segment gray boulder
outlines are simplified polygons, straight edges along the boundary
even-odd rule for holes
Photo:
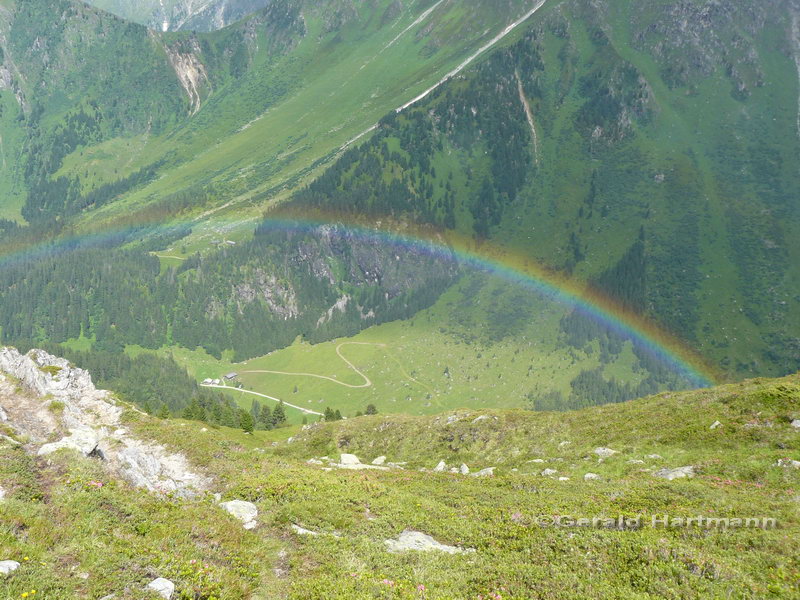
[[[671,469],[664,468],[657,471],[653,474],[656,477],[665,479],[670,481],[681,478],[689,478],[695,475],[695,466],[685,466],[682,467]]]
[[[462,464],[459,470],[462,475],[467,475],[470,473],[470,469],[466,464]]]
[[[554,475],[558,473],[558,471],[554,469],[548,468],[546,469],[545,469],[541,472],[541,476],[549,477]]]
[[[714,422],[710,427],[711,430],[718,429],[716,428],[722,427],[722,423],[718,420]]]
[[[791,427],[793,427],[795,429],[800,430],[800,419],[794,419],[791,423]]]
[[[800,461],[795,460],[787,458],[782,458],[776,462],[775,466],[780,467],[789,468],[800,469]]]
[[[584,480],[587,481],[596,481],[601,479],[601,478],[598,474],[592,473],[586,473],[584,476]]]
[[[88,456],[93,453],[96,449],[100,440],[98,432],[89,427],[70,429],[70,435],[57,442],[45,444],[39,448],[37,455],[42,456],[50,454],[62,449],[67,449],[76,451],[84,456]]]
[[[0,561],[0,576],[6,577],[10,575],[20,567],[20,563],[15,561],[9,560]]]
[[[175,591],[175,586],[173,582],[164,578],[158,578],[147,585],[147,588],[159,595],[166,600],[170,600]]]
[[[420,532],[405,530],[395,539],[385,540],[385,544],[389,552],[398,553],[413,551],[435,551],[453,554],[458,554],[466,552],[474,552],[474,550],[461,548],[440,543],[430,536]]]
[[[360,465],[361,463],[359,459],[356,455],[352,454],[341,454],[340,459],[340,464],[345,466],[352,465]]]
[[[471,474],[471,476],[480,478],[483,477],[490,477],[494,476],[495,467],[490,467],[481,470],[477,472]]]
[[[442,459],[433,470],[433,472],[444,472],[447,470],[447,466],[446,462]]]
[[[383,466],[388,458],[385,456],[379,456],[372,461],[372,465],[379,466]]]
[[[595,454],[601,458],[608,458],[618,453],[618,451],[605,447],[599,447],[594,450]]]
[[[258,510],[255,504],[246,501],[238,500],[224,502],[219,504],[220,507],[244,524],[244,528],[250,530],[257,527]]]

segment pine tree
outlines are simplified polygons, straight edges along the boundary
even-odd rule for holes
[[[170,413],[168,407],[164,404],[163,403],[158,413],[158,418],[163,419],[169,419],[170,417]]]
[[[272,417],[272,422],[276,427],[281,425],[285,423],[287,419],[285,414],[284,403],[281,401],[278,405],[273,412]]]
[[[242,430],[246,433],[253,433],[254,429],[254,423],[252,415],[248,412],[240,408],[240,426]]]
[[[272,411],[268,405],[263,405],[259,414],[258,423],[261,428],[268,430],[273,428],[272,415]]]

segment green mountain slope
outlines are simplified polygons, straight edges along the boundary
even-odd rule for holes
[[[504,406],[588,405],[689,383],[630,345],[627,337],[557,307],[536,327],[530,309],[540,300],[519,301],[518,291],[496,281],[484,286],[479,275],[456,269],[447,253],[399,252],[351,225],[414,231],[419,227],[445,245],[452,237],[470,238],[478,254],[485,241],[544,269],[590,283],[629,310],[662,324],[731,377],[798,369],[796,13],[791,2],[746,8],[729,2],[604,3],[549,2],[484,55],[412,106],[396,112],[538,4],[526,3],[275,3],[250,18],[217,32],[156,34],[78,4],[52,19],[51,0],[37,0],[4,12],[7,32],[40,28],[63,59],[64,75],[74,67],[78,91],[42,96],[41,107],[26,115],[22,99],[28,79],[42,85],[49,73],[33,35],[4,45],[4,64],[11,74],[18,61],[32,74],[1,95],[8,106],[22,107],[6,114],[9,145],[16,143],[20,158],[5,175],[33,228],[3,223],[6,246],[99,234],[88,247],[70,241],[3,269],[2,339],[26,345],[47,342],[118,353],[123,350],[176,351],[203,378],[246,359],[267,363],[295,357],[297,346],[279,357],[258,357],[292,345],[298,336],[315,343],[348,337],[384,321],[410,319],[397,330],[411,328],[415,312],[434,307],[424,316],[436,344],[462,346],[451,357],[469,371],[485,354],[498,357],[473,386],[452,387],[437,405],[445,409],[466,396],[483,406],[498,394]],[[79,36],[91,37],[83,23],[107,27],[114,47],[144,54],[164,77],[105,78],[95,90],[91,63],[69,54]],[[499,387],[489,379],[516,379],[515,351],[526,352],[524,363],[542,363],[536,378],[527,370],[525,384]],[[431,338],[416,334],[407,345],[410,363],[430,352]],[[374,398],[334,391],[344,411],[361,407]],[[308,227],[308,219],[343,221],[348,227]],[[440,392],[442,372],[428,372],[426,385]],[[118,121],[113,104],[135,86]],[[77,99],[97,96],[98,109],[84,109]],[[448,284],[467,272],[451,296],[441,297]],[[296,216],[299,226],[271,220]]]
[[[400,115],[389,115],[371,141],[343,156],[339,163],[297,196],[293,209],[300,214],[317,210],[328,219],[338,211],[344,220],[377,220],[391,214],[496,241],[510,250],[594,283],[628,308],[641,311],[684,338],[730,373],[778,373],[796,370],[800,362],[794,323],[800,323],[796,237],[800,219],[796,201],[800,180],[794,159],[800,149],[796,104],[798,46],[790,24],[797,15],[789,2],[744,8],[740,3],[608,3],[550,3],[516,43],[494,53],[462,79],[442,87],[422,103]],[[709,38],[703,46],[685,41]]]
[[[257,526],[248,532],[209,495],[192,500],[148,494],[110,476],[100,460],[82,457],[65,450],[36,461],[37,444],[14,445],[15,434],[4,424],[0,441],[0,483],[6,495],[0,505],[0,558],[19,561],[21,567],[2,582],[7,597],[94,598],[113,593],[126,598],[149,598],[145,586],[158,576],[174,581],[178,596],[216,598],[474,598],[479,597],[565,599],[577,597],[643,599],[692,597],[791,598],[798,595],[797,471],[790,462],[800,449],[792,420],[800,417],[800,382],[795,378],[761,380],[684,394],[665,394],[619,405],[558,414],[517,411],[458,411],[429,417],[364,417],[344,422],[246,435],[226,428],[210,429],[191,421],[162,421],[125,408],[123,418],[129,434],[186,454],[193,469],[212,479],[211,486],[223,499],[252,501],[258,509]],[[462,554],[388,552],[385,542],[406,530],[422,532],[442,543],[475,550]],[[388,463],[405,463],[387,470],[345,470],[331,465],[342,452],[355,453],[365,464],[383,454]],[[493,476],[480,477],[432,471],[439,461],[456,467],[495,468]],[[776,527],[723,527],[721,519],[774,518]],[[695,475],[670,481],[655,475],[663,469],[692,466]],[[660,526],[665,515],[670,519],[694,519],[688,525]],[[597,524],[569,525],[579,518],[598,519]],[[597,448],[617,451],[599,460]]]

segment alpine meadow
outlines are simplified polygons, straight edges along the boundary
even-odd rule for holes
[[[783,0],[0,0],[0,600],[268,600],[800,599],[800,62],[800,1]]]

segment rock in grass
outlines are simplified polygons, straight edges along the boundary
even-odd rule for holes
[[[321,535],[317,532],[307,529],[295,524],[291,524],[291,528],[296,534],[306,536],[318,536]]]
[[[601,458],[608,458],[618,453],[618,451],[605,447],[599,447],[594,450],[595,454]]]
[[[669,469],[665,468],[655,472],[654,476],[671,481],[675,479],[682,478],[693,477],[695,474],[695,466],[685,466],[680,468]]]
[[[440,543],[430,536],[420,532],[405,530],[395,539],[384,540],[388,551],[394,553],[399,553],[413,551],[437,551],[452,554],[456,554],[475,551],[471,549],[463,549],[455,546],[451,546]]]
[[[341,454],[340,459],[340,464],[345,466],[352,465],[360,465],[361,463],[359,459],[356,455],[352,454]]]
[[[18,569],[20,567],[20,563],[15,561],[9,560],[0,561],[0,576],[8,576]]]
[[[660,455],[656,454],[650,454],[646,456],[646,458],[654,460],[660,460],[664,458]]]
[[[495,467],[489,467],[472,474],[473,477],[493,477],[494,473]]]
[[[57,442],[45,444],[38,450],[38,455],[43,456],[64,449],[74,450],[85,456],[91,455],[97,447],[100,440],[98,433],[93,429],[89,427],[74,428],[70,430],[70,435]]]
[[[800,419],[796,419],[791,422],[791,427],[793,427],[795,429],[800,430]]]
[[[470,473],[470,469],[466,464],[462,464],[460,467],[460,473],[463,475],[467,475]]]
[[[236,518],[244,523],[244,528],[249,530],[257,527],[257,522],[258,510],[255,504],[249,502],[237,500],[221,503],[220,507]]]
[[[782,458],[776,462],[775,466],[780,467],[789,468],[800,469],[800,462],[792,459],[786,458]]]
[[[175,586],[173,582],[164,578],[158,578],[148,584],[147,588],[153,591],[166,600],[170,600],[175,590]]]
[[[722,424],[721,422],[717,420],[710,426],[710,429],[713,430],[718,428],[722,426]]]
[[[433,470],[435,472],[445,472],[447,468],[446,462],[442,459]]]
[[[4,500],[5,496],[6,496],[6,492],[1,486],[0,489],[0,501]]]
[[[379,466],[383,466],[388,458],[385,456],[379,456],[372,461],[372,465]]]
[[[557,474],[557,470],[548,468],[548,469],[543,470],[541,473],[542,476],[548,477]]]
[[[584,476],[584,480],[587,481],[593,481],[600,480],[601,478],[598,474],[592,473],[586,473]]]

